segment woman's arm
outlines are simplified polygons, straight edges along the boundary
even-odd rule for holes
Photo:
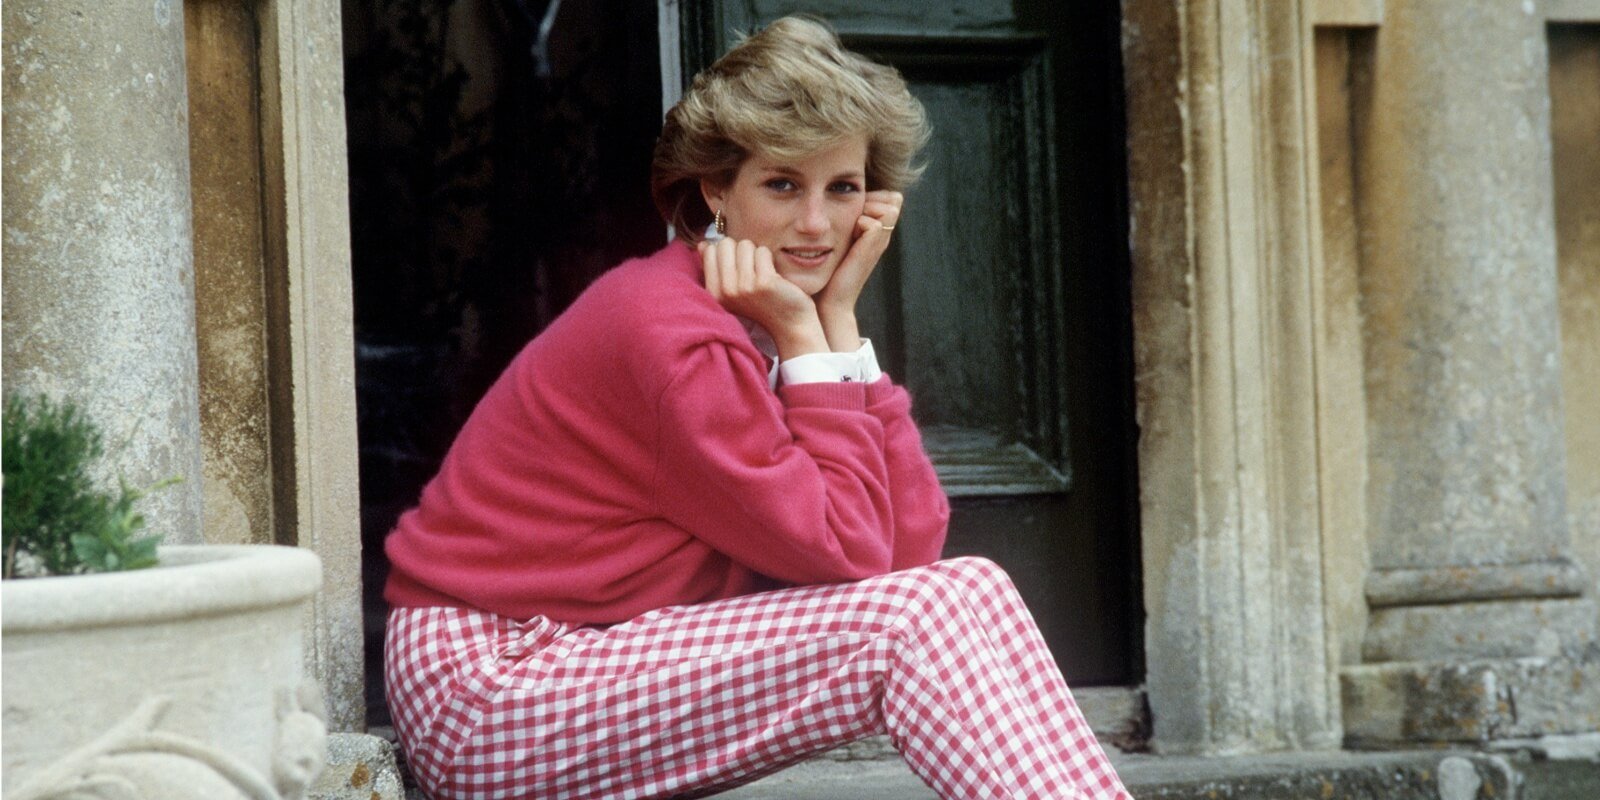
[[[851,352],[861,347],[855,308],[860,295],[888,246],[894,228],[898,221],[904,198],[901,192],[879,190],[867,192],[862,214],[857,221],[856,238],[826,287],[815,299],[822,327],[830,348],[836,352]]]
[[[701,242],[698,247],[702,262],[704,285],[718,303],[732,313],[754,320],[772,336],[782,359],[787,360],[803,355],[828,352],[828,344],[816,305],[798,286],[778,275],[774,266],[771,250],[747,240],[724,238],[716,242]]]
[[[897,570],[927,564],[939,558],[947,533],[949,504],[923,448],[919,432],[910,416],[910,395],[883,376],[868,385],[868,409],[885,427],[885,455],[895,518],[893,568]],[[863,347],[854,311],[861,293],[888,246],[892,231],[899,220],[905,197],[898,191],[868,191],[852,247],[822,293],[816,299],[819,316],[831,349],[837,352],[851,352]]]
[[[893,571],[929,564],[940,558],[947,534],[950,509],[947,497],[925,452],[919,431],[910,415],[911,401],[906,389],[893,383],[886,376],[867,386],[867,410],[884,425],[885,457],[895,518]]]
[[[724,343],[710,342],[686,354],[658,404],[659,445],[656,484],[658,506],[665,518],[756,572],[784,581],[805,584],[859,579],[891,571],[896,560],[895,511],[884,423],[867,409],[868,386],[860,383],[816,383],[782,387],[776,397],[768,388],[764,367],[744,352]]]
[[[761,573],[796,584],[855,579],[936,561],[944,543],[949,508],[909,414],[909,396],[889,381],[784,385],[776,399],[766,390],[765,373],[725,344],[713,343],[690,355],[661,398],[663,443],[658,485],[664,515],[728,555]],[[753,319],[774,335],[784,361],[816,350],[823,333],[828,349],[854,351],[863,346],[855,328],[854,305],[887,245],[903,199],[898,192],[870,192],[858,225],[858,235],[824,291],[813,300],[774,272],[770,252],[749,242],[724,241],[700,245],[705,286],[724,308]]]

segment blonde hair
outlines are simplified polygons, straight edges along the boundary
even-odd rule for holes
[[[779,159],[798,159],[820,152],[843,138],[860,134],[867,139],[866,185],[869,190],[906,188],[920,176],[924,166],[911,163],[930,135],[925,113],[896,69],[876,63],[843,48],[835,32],[818,20],[787,16],[746,37],[696,77],[683,98],[669,110],[653,155],[651,185],[656,208],[682,239],[697,241],[713,217],[699,191],[701,179],[723,186],[731,183],[740,165],[754,151]]]

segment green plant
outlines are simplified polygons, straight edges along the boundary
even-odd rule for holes
[[[103,491],[92,476],[93,465],[105,454],[98,427],[70,402],[56,403],[44,397],[25,398],[12,396],[5,399],[3,417],[3,491],[3,518],[0,523],[4,554],[3,573],[6,578],[136,569],[155,565],[158,536],[135,537],[146,521],[134,506],[143,496],[176,480],[165,481],[147,490],[135,489],[119,479],[118,492]]]

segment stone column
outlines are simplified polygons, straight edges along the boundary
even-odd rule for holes
[[[1367,495],[1373,566],[1365,589],[1372,614],[1362,652],[1367,665],[1345,672],[1346,734],[1357,740],[1472,740],[1596,729],[1600,707],[1593,652],[1595,611],[1584,576],[1571,559],[1566,506],[1546,38],[1535,4],[1485,0],[1415,0],[1386,6],[1365,86],[1357,86],[1355,119],[1366,341],[1370,475]]]
[[[1127,101],[1135,373],[1139,420],[1140,510],[1148,669],[1145,678],[1153,725],[1152,747],[1163,754],[1222,754],[1337,747],[1341,731],[1334,657],[1328,649],[1318,417],[1313,262],[1313,140],[1305,81],[1312,57],[1299,3],[1224,3],[1217,0],[1127,0],[1123,5],[1123,57]]]
[[[184,481],[153,496],[144,507],[150,530],[171,543],[199,543],[201,467],[197,390],[183,7],[177,0],[17,0],[4,4],[4,379],[6,392],[27,391],[74,398],[102,425],[114,466],[136,487],[177,475]]]

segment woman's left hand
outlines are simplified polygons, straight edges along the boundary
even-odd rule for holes
[[[828,283],[816,298],[817,307],[830,348],[837,352],[852,352],[861,346],[855,315],[855,307],[865,285],[878,264],[891,239],[891,230],[897,225],[903,203],[903,194],[895,191],[879,190],[867,192],[862,215],[858,218],[855,239]]]

